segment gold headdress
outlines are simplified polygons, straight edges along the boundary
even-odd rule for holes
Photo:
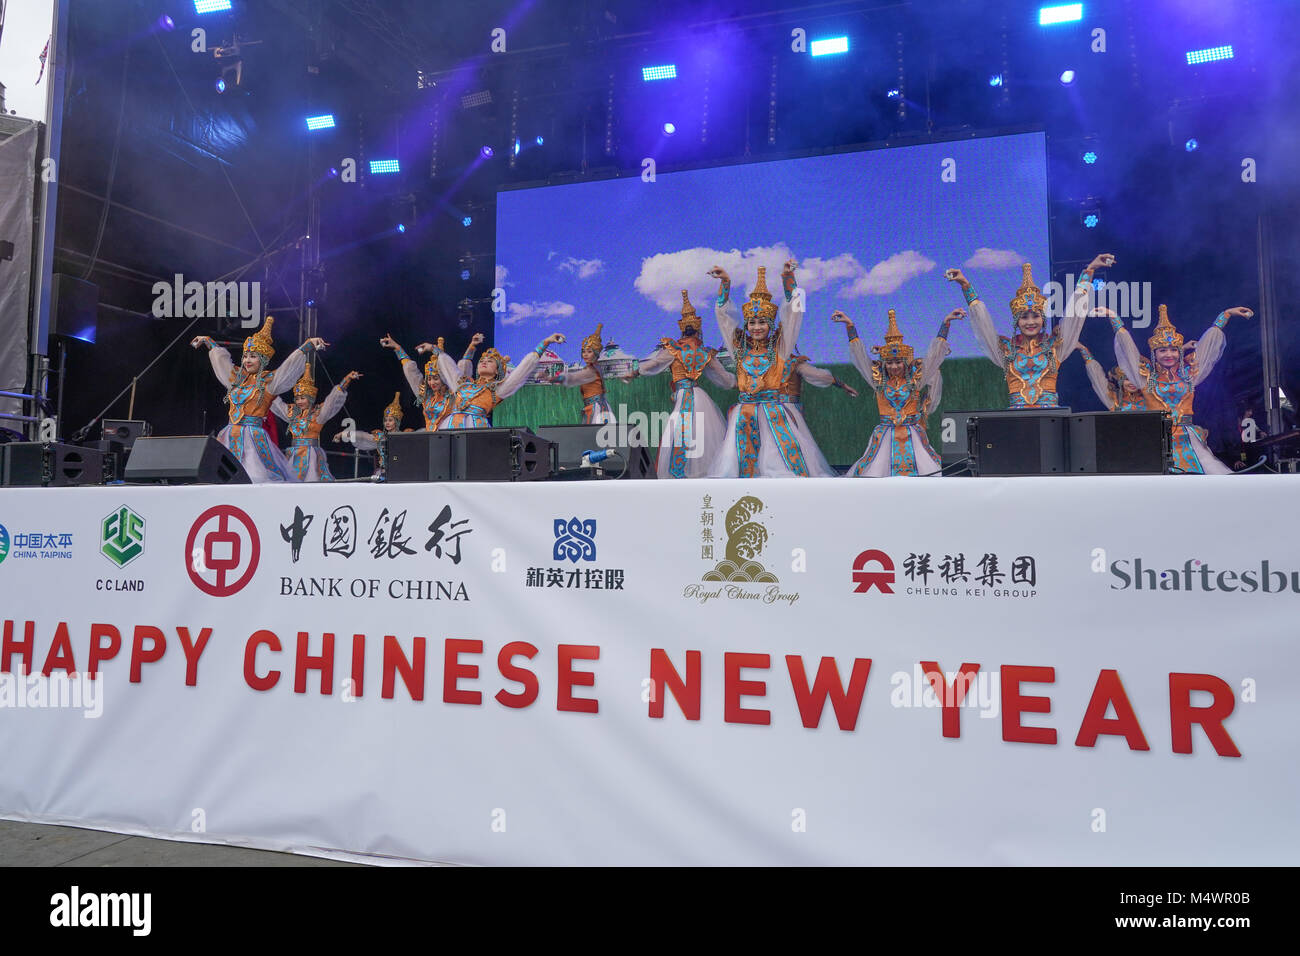
[[[1046,300],[1041,291],[1033,281],[1031,273],[1031,263],[1023,263],[1022,268],[1022,282],[1010,304],[1010,308],[1013,315],[1017,320],[1030,310],[1045,314]]]
[[[295,399],[305,395],[314,400],[317,394],[317,388],[314,381],[311,364],[309,363],[305,366],[303,374],[300,379],[294,387],[293,392]]]
[[[1169,321],[1166,304],[1161,304],[1158,310],[1159,318],[1157,326],[1153,334],[1149,339],[1149,348],[1153,351],[1158,348],[1170,347],[1179,349],[1183,347],[1184,341],[1183,337]]]
[[[913,359],[913,347],[904,344],[904,337],[899,331],[896,321],[896,311],[891,308],[888,312],[888,326],[884,346],[873,346],[872,351],[878,354],[882,361],[895,360],[901,360],[905,363],[910,363]]]
[[[1121,367],[1116,366],[1108,372],[1108,377],[1115,386],[1117,390],[1122,390],[1125,382],[1127,378]]]
[[[497,372],[495,378],[498,382],[505,376],[510,357],[502,354],[494,346],[485,351],[480,357],[480,361],[485,360],[492,360],[496,362],[497,366]]]
[[[702,324],[695,309],[689,300],[687,290],[682,290],[682,298],[683,304],[681,312],[681,318],[679,321],[679,330],[683,332],[689,327],[695,329],[698,334],[702,333]]]
[[[778,313],[777,306],[771,302],[772,297],[767,288],[765,277],[765,267],[759,267],[757,271],[757,282],[749,294],[749,300],[743,307],[742,312],[746,320],[761,316],[770,322],[774,321]]]
[[[394,417],[400,427],[403,415],[400,391],[395,394],[392,403],[385,407],[383,411],[383,418]]]
[[[273,317],[267,315],[261,328],[253,335],[244,340],[243,348],[244,352],[252,352],[259,355],[267,362],[274,356],[274,349],[271,331],[273,323]]]
[[[439,383],[441,379],[437,374],[438,363],[437,362],[438,353],[444,349],[445,341],[445,337],[439,336],[436,341],[438,351],[433,353],[425,364],[423,371],[426,378],[432,370]]]
[[[596,327],[596,331],[582,340],[581,349],[585,350],[589,348],[593,348],[599,353],[602,347],[601,337],[600,335],[603,324],[599,323]]]

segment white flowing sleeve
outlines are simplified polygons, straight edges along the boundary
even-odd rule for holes
[[[337,386],[331,390],[317,412],[317,421],[323,423],[333,418],[342,408],[346,400],[347,392]]]
[[[798,340],[805,314],[804,304],[807,296],[795,294],[790,301],[783,301],[779,311],[779,320],[782,331],[778,351],[782,358],[787,359],[793,352]],[[795,286],[794,293],[798,293],[799,289]]]
[[[271,411],[282,420],[286,422],[290,421],[290,413],[288,405],[280,398],[276,396],[271,405]]]
[[[941,379],[940,373],[941,365],[951,350],[946,337],[936,336],[932,340],[922,361],[922,374],[921,381],[922,385],[929,386],[933,395],[936,391],[936,382]],[[937,389],[942,389],[940,384]]]
[[[715,384],[725,388],[737,388],[737,379],[734,373],[727,371],[715,356],[706,364],[702,374]]]
[[[1058,326],[1057,360],[1058,364],[1064,361],[1073,351],[1078,342],[1084,324],[1092,309],[1092,291],[1091,276],[1077,284],[1065,310],[1065,314]]]
[[[826,369],[815,366],[808,362],[800,362],[796,368],[796,373],[807,382],[812,385],[823,388],[833,386],[835,379],[833,373]]]
[[[1222,329],[1216,325],[1212,325],[1197,342],[1196,349],[1196,371],[1192,382],[1194,386],[1205,380],[1222,357],[1226,344],[1226,337]]]
[[[534,349],[524,357],[496,388],[496,395],[497,399],[503,399],[511,395],[528,382],[540,359],[540,357]]]
[[[1094,392],[1106,408],[1112,412],[1115,408],[1115,402],[1111,392],[1108,379],[1102,366],[1094,358],[1090,358],[1085,361],[1086,373]],[[1142,381],[1138,377],[1130,380],[1136,383]]]
[[[587,366],[576,369],[566,369],[556,382],[562,385],[572,387],[576,387],[587,384],[596,380],[597,376],[595,372]]]
[[[359,431],[354,431],[354,445],[358,450],[369,451],[375,450],[378,446],[376,439],[370,433]]]
[[[1115,353],[1119,366],[1128,380],[1139,387],[1143,387],[1146,381],[1141,372],[1141,356],[1128,330],[1122,326],[1116,330],[1114,345]]]
[[[638,369],[641,375],[655,375],[670,367],[675,356],[667,349],[661,347],[650,356],[638,362]]]
[[[421,398],[421,389],[423,382],[423,376],[418,366],[414,360],[408,358],[401,361],[401,367],[404,375],[409,387],[418,402]]]
[[[455,390],[463,381],[469,380],[469,376],[462,376],[460,368],[445,351],[440,351],[437,357],[437,367],[441,377],[449,389]]]
[[[467,357],[463,357],[456,365],[463,379],[474,378],[474,365],[473,360]]]
[[[734,335],[738,327],[737,315],[734,303],[729,299],[725,304],[715,307],[715,314],[722,340],[723,348],[735,357],[733,345],[734,341]]]
[[[291,353],[274,373],[268,390],[271,394],[278,395],[292,388],[301,377],[306,366],[307,355],[300,346]]]
[[[871,360],[860,336],[855,336],[849,343],[849,353],[853,364],[866,383],[868,387],[874,389],[871,364]]]
[[[213,347],[208,350],[210,363],[216,377],[224,390],[230,388],[233,369],[233,362],[229,351],[222,347]]]
[[[1001,338],[997,332],[990,314],[982,299],[977,298],[970,302],[968,311],[972,332],[981,350],[989,360],[1001,368],[1005,368],[1005,360],[1002,353]]]

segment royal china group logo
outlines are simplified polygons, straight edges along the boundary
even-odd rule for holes
[[[772,535],[768,526],[771,516],[763,514],[766,505],[754,495],[743,495],[723,511],[715,506],[709,494],[702,498],[699,521],[700,559],[709,563],[698,582],[684,587],[683,596],[704,604],[715,599],[742,600],[765,604],[782,603],[793,605],[799,598],[799,592],[781,592],[777,573],[763,561],[765,552],[774,553],[770,545]]]
[[[597,561],[597,519],[572,517],[553,519],[551,527],[554,537],[551,558],[559,565],[550,567],[538,566],[528,567],[525,572],[525,586],[531,588],[552,588],[594,590],[623,590],[625,581],[625,569],[590,567],[585,563]]]
[[[186,568],[192,581],[203,592],[216,597],[227,597],[240,592],[251,580],[260,560],[260,539],[254,522],[245,512],[231,505],[217,505],[203,512],[190,528],[185,547]]]
[[[123,568],[142,554],[144,549],[145,520],[124,504],[101,521],[101,553],[119,568]]]
[[[909,552],[901,563],[902,573],[908,583],[899,585],[897,564],[889,554],[879,549],[867,549],[858,554],[852,564],[853,593],[866,593],[876,589],[880,594],[937,597],[1009,598],[1032,598],[1037,596],[1037,561],[1033,555],[1017,555],[1008,560],[994,552],[984,552],[968,563],[966,553],[941,554]]]

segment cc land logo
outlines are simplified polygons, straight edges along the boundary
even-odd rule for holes
[[[10,546],[10,542],[9,535],[6,528],[0,524],[0,563],[3,563],[9,552]]]
[[[195,586],[209,595],[220,597],[230,596],[242,590],[252,578],[260,557],[260,541],[255,524],[245,512],[231,505],[217,505],[202,513],[191,526],[186,542],[184,556],[188,573]]]
[[[126,506],[121,506],[116,510],[105,517],[101,524],[101,553],[119,568],[124,567],[144,552],[145,520]]]

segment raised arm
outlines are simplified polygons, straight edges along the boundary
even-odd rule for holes
[[[848,339],[849,354],[852,362],[869,387],[874,389],[876,385],[873,381],[872,364],[856,328],[851,319],[843,311],[836,310],[832,315],[832,321],[844,325]]]
[[[511,395],[528,382],[542,355],[549,345],[564,342],[565,338],[561,333],[553,333],[524,357],[496,388],[496,395],[498,399],[503,399]]]
[[[290,421],[290,410],[288,405],[278,396],[272,401],[271,410],[277,417],[286,422]]]
[[[1104,370],[1084,345],[1078,344],[1075,349],[1084,357],[1086,373],[1094,392],[1107,410],[1113,411],[1117,405]],[[1134,382],[1141,381],[1134,378]]]
[[[716,266],[707,274],[719,279],[719,289],[715,304],[715,315],[722,338],[723,348],[735,357],[733,343],[738,324],[737,314],[734,306],[729,297],[731,283],[728,273]]]
[[[347,389],[354,380],[360,377],[359,373],[353,371],[348,374],[339,385],[332,389],[326,398],[321,404],[316,417],[317,422],[323,423],[331,419],[342,409],[347,397]]]
[[[1115,333],[1114,349],[1118,365],[1130,382],[1140,388],[1145,387],[1146,379],[1142,369],[1143,360],[1129,332],[1115,313],[1107,308],[1099,308],[1095,312],[1108,318]]]
[[[1196,385],[1205,380],[1222,356],[1226,343],[1224,328],[1229,320],[1234,317],[1249,318],[1253,316],[1253,311],[1244,307],[1235,307],[1219,314],[1210,328],[1198,341],[1196,347],[1196,368],[1191,384]]]
[[[302,376],[308,357],[315,351],[323,351],[328,343],[319,338],[311,338],[291,353],[273,374],[268,390],[271,394],[278,395],[292,388]]]
[[[587,365],[572,369],[566,368],[562,374],[556,379],[556,384],[572,387],[580,386],[595,381],[598,376],[596,372]]]
[[[404,376],[413,395],[419,401],[423,382],[423,376],[419,366],[390,335],[387,334],[379,340],[381,346],[393,350],[398,359]]]
[[[726,388],[737,388],[737,379],[734,373],[727,370],[714,355],[706,364],[703,371],[703,375],[716,385]]]
[[[965,319],[966,311],[960,308],[952,311],[944,319],[936,335],[932,340],[922,361],[921,384],[930,387],[932,392],[942,386],[936,384],[940,379],[940,369],[943,362],[950,353],[948,338],[951,321]]]
[[[781,333],[778,351],[782,358],[788,358],[792,353],[798,339],[804,317],[806,305],[803,294],[797,294],[795,275],[796,260],[791,259],[784,264],[782,274],[783,300],[779,310],[779,318]]]
[[[1115,257],[1110,254],[1097,255],[1081,274],[1070,298],[1066,305],[1065,313],[1058,326],[1057,361],[1062,362],[1072,353],[1078,342],[1085,321],[1092,312],[1093,275],[1097,269],[1108,268],[1115,264]]]
[[[991,362],[1005,369],[1006,359],[1003,348],[1003,339],[998,333],[985,304],[959,269],[948,269],[945,274],[945,278],[958,284],[968,306],[972,332],[980,349]]]
[[[198,336],[191,341],[191,347],[196,348],[206,346],[209,351],[209,361],[215,375],[224,390],[230,388],[233,369],[233,363],[229,352],[225,349],[217,346],[209,336]]]
[[[630,378],[634,378],[640,375],[656,375],[669,368],[677,354],[677,347],[670,339],[664,338],[661,342],[661,346],[648,357],[639,361],[637,371]]]

